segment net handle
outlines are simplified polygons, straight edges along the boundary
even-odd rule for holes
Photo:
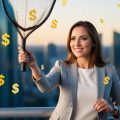
[[[24,37],[22,40],[22,46],[21,46],[24,52],[26,51],[26,47],[25,49],[26,45],[26,39]],[[22,62],[24,63],[21,63],[21,71],[24,72],[26,71],[26,63]]]
[[[26,40],[28,36],[38,28],[47,20],[51,13],[55,4],[56,0],[53,0],[52,6],[51,7],[47,15],[42,22],[38,25],[26,28],[24,28],[12,20],[9,15],[6,9],[4,0],[0,1],[2,2],[3,9],[6,15],[10,21],[13,26],[15,26],[16,29],[20,35],[22,39],[22,47],[24,52],[25,50],[26,44]],[[21,63],[21,71],[24,72],[26,71],[26,63]],[[25,32],[26,31],[31,30],[24,38],[20,31],[19,29],[20,29]]]

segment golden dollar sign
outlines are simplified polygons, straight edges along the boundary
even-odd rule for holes
[[[1,73],[0,78],[0,86],[4,85],[5,82],[4,81],[5,75],[4,77]]]
[[[61,4],[62,6],[66,6],[68,1],[69,0],[61,0]]]
[[[53,28],[56,28],[57,26],[58,21],[55,19],[53,20],[52,21],[51,27]]]
[[[103,24],[104,23],[104,19],[100,19],[100,23]]]
[[[120,8],[120,4],[118,2],[117,6]]]
[[[44,65],[41,65],[41,70],[44,70]]]
[[[35,21],[37,17],[36,18],[36,13],[37,13],[35,9],[33,9],[29,11],[29,18],[31,21]]]
[[[9,41],[10,35],[6,33],[2,35],[2,40],[3,38],[2,45],[4,45],[5,47],[8,46],[10,43],[10,39]]]
[[[105,86],[106,85],[109,83],[110,78],[109,77],[105,77],[103,82]]]
[[[12,92],[13,94],[17,94],[19,91],[19,85],[16,83],[12,85],[12,89],[13,87]]]

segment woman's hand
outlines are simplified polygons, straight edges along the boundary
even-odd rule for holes
[[[40,71],[35,58],[34,54],[33,54],[29,51],[27,49],[25,53],[21,47],[19,47],[18,50],[19,54],[18,55],[18,59],[19,63],[23,63],[23,62],[27,63],[30,67],[32,72],[32,76],[33,76],[35,80],[39,80],[41,76],[41,71]]]
[[[35,66],[36,63],[35,56],[29,51],[27,49],[25,53],[21,47],[18,47],[18,53],[19,51],[18,58],[19,63],[26,63],[31,67]]]
[[[111,112],[113,109],[111,105],[104,99],[99,99],[95,102],[94,107],[94,109],[98,112],[102,112],[103,111],[107,112]]]

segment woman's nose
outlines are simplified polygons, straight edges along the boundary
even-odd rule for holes
[[[80,44],[80,40],[76,40],[75,43],[76,48],[78,46],[80,46],[81,42]]]

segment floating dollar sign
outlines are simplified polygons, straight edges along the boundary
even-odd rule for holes
[[[105,85],[109,84],[110,77],[109,79],[109,77],[105,77],[103,83]]]
[[[35,9],[33,9],[29,11],[29,18],[31,21],[35,21],[37,17],[36,15],[37,13]]]
[[[2,45],[4,45],[5,47],[8,46],[10,43],[10,39],[9,41],[10,35],[6,33],[2,35],[2,40],[3,38]]]
[[[0,86],[4,85],[5,81],[4,83],[5,75],[4,77],[1,73],[0,78]]]
[[[57,26],[58,21],[55,19],[53,20],[52,21],[51,27],[53,28],[56,28]]]
[[[19,91],[19,85],[16,83],[12,85],[12,89],[13,87],[12,92],[13,94],[17,94]]]
[[[41,70],[44,70],[44,65],[41,65]]]
[[[119,7],[120,9],[120,4],[118,2],[117,7]]]
[[[100,19],[100,23],[104,24],[102,23],[104,23],[104,19]]]
[[[61,4],[62,6],[66,6],[68,1],[69,0],[61,0]]]

